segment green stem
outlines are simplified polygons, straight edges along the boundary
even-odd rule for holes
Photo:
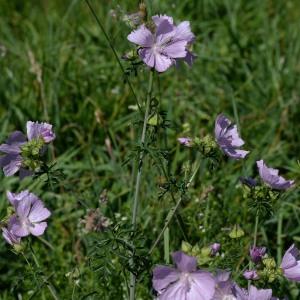
[[[257,237],[258,227],[259,219],[259,215],[260,214],[256,213],[255,224],[254,231],[254,235],[253,246],[256,247],[257,243]]]
[[[166,229],[167,229],[172,219],[176,213],[179,206],[184,198],[185,197],[181,196],[174,207],[172,208],[166,218],[165,223],[163,228],[156,239],[149,251],[149,254],[151,254],[159,242]],[[204,161],[202,161],[196,168],[194,172],[190,178],[186,186],[188,188],[194,179],[201,165]]]
[[[115,57],[122,72],[126,77],[126,80],[133,95],[135,99],[137,105],[140,112],[142,112],[142,110],[137,96],[134,90],[130,80],[129,80],[128,76],[126,76],[125,70],[117,53],[111,41],[102,24],[96,14],[93,8],[89,2],[89,0],[85,0],[90,10],[102,32],[110,47]]]
[[[141,182],[142,168],[144,154],[144,150],[143,149],[140,153],[139,159],[138,168],[136,179],[135,191],[133,204],[132,215],[132,224],[133,230],[136,228],[137,212],[139,200],[139,195]],[[154,72],[155,71],[151,70],[149,78],[149,82],[148,86],[146,104],[143,125],[141,139],[140,141],[141,147],[144,147],[146,138],[146,132],[149,115],[150,106],[151,98],[153,83]],[[134,300],[135,299],[135,295],[136,277],[133,273],[130,273],[130,300]]]
[[[46,285],[50,293],[55,300],[59,300],[59,296],[58,298],[56,291],[54,287],[49,281],[47,277],[42,273],[42,279]],[[40,265],[36,256],[31,245],[31,243],[29,246],[31,254],[35,263],[37,268],[40,269]],[[27,262],[28,262],[26,258],[25,258]]]
[[[170,232],[169,227],[167,227],[164,233],[164,257],[166,264],[169,264],[170,262],[170,249],[169,245],[170,239],[170,234],[169,234]]]
[[[278,216],[277,231],[277,264],[280,265],[282,257],[282,233],[283,219],[283,215],[282,210],[280,207]]]

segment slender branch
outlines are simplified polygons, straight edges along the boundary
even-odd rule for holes
[[[281,209],[280,207],[278,216],[277,231],[277,263],[279,266],[282,258],[282,232],[283,218],[282,207]]]
[[[140,184],[141,180],[142,170],[142,165],[144,153],[143,149],[140,154],[139,160],[138,169],[136,180],[134,199],[134,201],[132,213],[132,221],[133,229],[135,229],[136,223],[137,213],[137,209],[139,197]],[[146,103],[144,119],[143,124],[142,133],[140,143],[142,147],[144,146],[146,137],[146,131],[149,114],[150,107],[151,97],[153,82],[153,77],[154,73],[155,72],[151,71],[149,79],[149,82],[148,86]]]
[[[125,70],[117,53],[110,39],[98,17],[95,11],[91,5],[89,1],[90,0],[85,0],[85,1],[89,8],[97,23],[101,30],[111,49],[113,53],[122,72],[126,78],[126,80],[133,95],[135,99],[137,105],[140,112],[141,113],[142,111],[138,98],[134,90],[130,80],[127,75],[126,75]]]
[[[184,198],[182,195],[181,196],[174,207],[172,208],[166,218],[164,226],[150,249],[149,254],[151,254],[161,239],[161,238],[165,231],[168,227],[172,219],[176,213],[179,206]],[[196,167],[196,168],[194,172],[190,178],[186,186],[188,188],[194,179],[203,161]]]
[[[144,149],[140,153],[136,181],[134,199],[132,213],[132,224],[133,230],[135,229],[136,225],[137,216],[137,212],[139,200],[139,196],[141,181],[142,169],[144,153]],[[148,86],[146,103],[144,119],[143,124],[142,133],[140,143],[143,148],[145,143],[146,137],[146,132],[149,115],[150,106],[151,98],[153,83],[154,72],[155,71],[151,70],[149,78],[149,82]],[[136,277],[133,273],[130,273],[130,300],[134,300],[135,299],[135,295]]]
[[[50,293],[55,300],[59,300],[59,296],[58,298],[56,291],[54,287],[48,279],[44,274],[42,271],[42,279],[46,285]],[[29,244],[30,251],[37,268],[41,269],[40,268],[40,265],[36,256],[34,252],[31,244]],[[23,255],[28,263],[29,263],[24,255]]]

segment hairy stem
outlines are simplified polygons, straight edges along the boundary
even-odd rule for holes
[[[156,239],[151,248],[149,252],[149,254],[151,254],[161,239],[161,238],[165,231],[168,227],[172,219],[176,214],[177,210],[181,203],[184,198],[182,195],[181,196],[174,207],[172,208],[166,218],[165,223],[163,228]],[[203,161],[196,167],[196,168],[194,172],[190,178],[186,186],[188,188],[192,182],[196,175]]]
[[[48,279],[42,272],[42,273],[41,277],[43,281],[47,287],[54,300],[59,300],[59,296],[58,298],[56,291],[54,287]],[[31,244],[29,245],[30,251],[34,261],[37,268],[40,269],[40,265],[36,256],[31,245]],[[29,265],[31,267],[30,263],[29,263],[24,254],[23,255],[26,261]]]
[[[278,216],[277,231],[277,264],[280,265],[282,257],[282,234],[283,216],[282,210],[280,207]]]
[[[136,179],[134,198],[133,204],[132,215],[132,224],[133,230],[136,228],[137,212],[139,200],[139,195],[141,182],[142,168],[144,153],[143,149],[140,153],[139,159],[138,168]],[[152,69],[150,73],[147,94],[144,118],[143,124],[142,133],[140,141],[141,147],[144,147],[146,138],[146,132],[149,115],[150,106],[151,98],[153,83],[154,72]],[[135,295],[136,277],[132,272],[130,275],[130,300],[134,300],[135,299]]]

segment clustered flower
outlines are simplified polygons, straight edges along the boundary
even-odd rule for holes
[[[188,50],[189,46],[194,42],[195,36],[191,31],[190,24],[187,20],[176,25],[173,23],[173,18],[165,15],[157,15],[152,17],[153,26],[147,26],[143,24],[137,29],[131,32],[127,37],[129,41],[139,46],[138,51],[138,55],[145,64],[159,72],[164,72],[173,65],[177,64],[179,60],[183,60],[191,66],[196,56]]]
[[[250,285],[248,289],[241,288],[234,282],[230,279],[230,272],[220,270],[214,275],[206,271],[197,268],[197,261],[195,257],[186,255],[185,253],[179,251],[171,254],[176,267],[162,266],[156,266],[153,271],[153,287],[157,294],[157,299],[162,300],[214,300],[273,300],[278,299],[272,296],[272,289],[257,289],[254,285]],[[297,260],[299,253],[294,245],[285,253],[281,267],[286,278],[300,282],[300,261]],[[248,280],[254,280],[253,276]]]
[[[43,154],[45,145],[51,142],[55,139],[55,135],[50,124],[28,121],[26,126],[27,130],[27,137],[22,132],[18,131],[12,132],[5,143],[0,145],[0,150],[3,154],[0,158],[0,166],[3,170],[5,176],[9,176],[13,175],[19,171],[21,178],[25,176],[30,175],[40,167],[42,163],[41,160],[41,155]]]
[[[48,219],[51,214],[49,210],[45,208],[44,204],[35,194],[31,193],[27,190],[25,190],[19,193],[15,193],[7,192],[7,197],[14,210],[14,214],[10,216],[8,222],[7,227],[2,228],[2,234],[4,238],[8,243],[12,245],[16,244],[20,244],[22,238],[27,236],[31,234],[35,236],[39,236],[42,235],[47,227],[46,219]]]
[[[12,176],[18,172],[21,178],[30,175],[39,170],[43,163],[42,158],[47,145],[55,139],[55,133],[53,132],[51,124],[28,121],[26,125],[27,132],[26,137],[22,132],[18,131],[11,133],[5,143],[0,145],[0,166],[3,170],[5,176]],[[22,238],[30,235],[37,236],[43,235],[47,227],[47,220],[51,214],[42,201],[34,194],[26,190],[17,193],[7,192],[7,197],[12,207],[13,213],[9,215],[6,219],[5,225],[2,229],[2,235],[6,242],[13,246],[19,245]]]

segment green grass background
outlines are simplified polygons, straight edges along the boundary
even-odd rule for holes
[[[108,217],[118,212],[117,218],[130,221],[133,183],[132,164],[123,165],[138,139],[140,127],[133,124],[139,115],[129,107],[136,104],[128,86],[124,84],[122,73],[104,37],[84,1],[45,1],[0,0],[0,142],[4,141],[10,131],[25,130],[26,120],[47,120],[54,125],[57,138],[54,143],[54,152],[57,164],[67,174],[54,191],[43,192],[43,182],[26,179],[20,184],[17,177],[5,178],[1,171],[0,200],[0,217],[5,217],[7,205],[5,190],[17,191],[27,187],[42,197],[53,212],[44,238],[48,243],[33,239],[33,247],[45,271],[55,286],[61,299],[122,299],[124,281],[118,270],[112,275],[111,285],[105,291],[100,285],[101,275],[91,271],[87,257],[89,244],[80,233],[79,222],[89,208],[97,207],[100,193],[107,188],[111,210],[105,212]],[[173,68],[159,76],[160,90],[156,79],[155,95],[160,96],[161,104],[173,126],[168,131],[173,173],[180,174],[184,162],[194,159],[194,154],[177,145],[176,138],[182,134],[184,125],[190,128],[189,136],[200,136],[213,132],[214,120],[218,113],[223,112],[239,123],[245,146],[251,153],[245,163],[227,160],[213,173],[205,172],[196,178],[191,190],[190,200],[183,204],[181,212],[187,228],[190,243],[207,243],[222,239],[222,229],[240,223],[250,240],[253,229],[253,218],[242,199],[238,179],[240,175],[257,176],[255,161],[262,158],[271,166],[276,167],[288,178],[299,179],[300,171],[298,163],[300,147],[300,2],[296,0],[188,0],[160,1],[147,1],[149,14],[164,13],[173,16],[175,21],[189,20],[197,39],[193,50],[198,57],[193,67],[182,66],[178,69]],[[0,299],[41,299],[52,299],[44,284],[30,273],[22,256],[15,256],[1,238],[0,245]],[[160,175],[150,162],[145,168],[141,193],[139,224],[148,240],[147,245],[151,245],[172,204],[169,198],[158,201]],[[136,12],[138,1],[126,1],[90,0],[120,56],[133,47],[126,38],[131,29],[122,20],[122,12]],[[300,245],[299,193],[297,189],[288,194],[283,204],[283,250],[295,240]],[[276,212],[260,229],[260,243],[269,247],[271,254],[276,255],[276,225],[278,217]],[[148,74],[146,69],[141,69],[137,77],[132,77],[132,82],[140,99],[145,99]],[[172,251],[180,248],[181,238],[177,225],[173,221],[170,234]],[[151,299],[149,278],[139,286],[139,299]],[[210,185],[215,189],[209,194],[210,208],[204,220],[201,216],[207,206],[202,194]],[[154,263],[163,262],[163,247],[162,242],[152,258]],[[286,290],[293,290],[297,300],[298,287],[291,284]],[[240,250],[246,258],[247,248]],[[206,223],[205,231],[198,229]]]

